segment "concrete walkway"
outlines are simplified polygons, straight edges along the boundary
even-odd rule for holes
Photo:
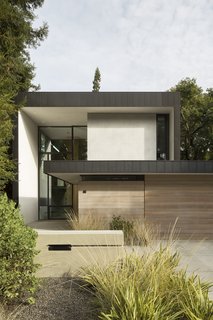
[[[181,266],[187,266],[187,271],[190,273],[194,272],[200,276],[202,280],[212,282],[213,285],[213,240],[200,241],[190,240],[186,241],[182,240],[177,240],[173,247],[181,254]],[[213,300],[213,288],[211,288],[210,296]]]
[[[194,273],[199,275],[203,281],[207,281],[213,283],[213,240],[207,240],[203,241],[199,240],[176,240],[172,245],[173,250],[179,252],[181,258],[180,263],[180,267],[187,268],[187,273],[189,274]],[[150,247],[127,247],[125,251],[130,252],[134,251],[142,254],[146,251],[150,251]],[[161,240],[160,242],[153,246],[153,249],[151,247],[151,251],[157,249],[158,251],[160,243],[165,244],[165,241]],[[210,293],[210,297],[213,301],[213,288],[212,287]]]
[[[174,250],[176,250],[180,253],[181,257],[181,267],[187,267],[187,271],[190,273],[194,272],[200,275],[202,280],[212,282],[213,284],[213,240],[176,240],[174,243]],[[33,228],[39,230],[71,230],[66,220],[47,220],[45,221],[37,221],[28,225]],[[213,287],[210,293],[211,298],[213,299]],[[132,247],[128,247],[126,251],[132,251]],[[141,248],[138,250],[143,252],[144,248]],[[137,247],[136,251],[139,249]]]

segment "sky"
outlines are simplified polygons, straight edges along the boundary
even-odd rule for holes
[[[49,26],[49,35],[37,49],[30,50],[31,60],[36,68],[35,84],[40,84],[41,91],[92,91],[92,83],[96,67],[99,67],[101,74],[101,91],[166,91],[184,78],[188,77],[197,79],[197,83],[205,89],[213,86],[213,0],[45,0],[43,7],[35,11],[38,17],[35,23],[35,27],[45,21]]]

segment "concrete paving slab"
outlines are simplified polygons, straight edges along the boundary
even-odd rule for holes
[[[210,282],[213,284],[213,241],[211,240],[199,241],[201,240],[178,240],[173,243],[173,250],[179,252],[181,258],[180,263],[180,267],[187,268],[187,273],[190,274],[194,272],[200,276],[202,280]],[[141,254],[150,250],[150,247],[126,247],[126,252],[130,252],[134,251],[137,253]],[[159,249],[160,243],[166,244],[166,241],[159,241],[154,247],[155,249]],[[209,296],[213,301],[213,288],[211,288]]]

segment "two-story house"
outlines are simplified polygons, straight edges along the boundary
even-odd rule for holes
[[[65,219],[65,212],[73,208],[79,215],[88,214],[100,215],[108,217],[114,214],[132,218],[137,217],[144,217],[149,221],[161,224],[163,228],[167,228],[178,217],[182,235],[194,234],[198,237],[213,237],[213,161],[180,161],[180,98],[179,93],[161,92],[31,92],[21,95],[18,99],[26,98],[26,106],[19,111],[16,140],[18,164],[18,183],[14,189],[14,197],[17,198],[23,215],[27,223],[40,219]]]

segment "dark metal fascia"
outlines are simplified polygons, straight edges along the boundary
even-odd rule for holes
[[[178,173],[183,174],[213,174],[213,161],[183,161],[185,160],[177,161],[122,161],[71,161],[67,160],[63,161],[58,160],[54,161],[44,161],[44,171],[46,174],[61,173],[86,174],[174,174]]]

